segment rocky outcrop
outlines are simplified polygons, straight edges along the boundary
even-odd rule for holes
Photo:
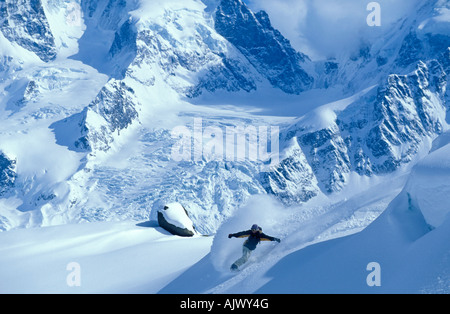
[[[0,151],[0,196],[1,196],[14,187],[17,175],[16,172],[16,161],[14,160],[9,159],[4,153]]]
[[[296,139],[304,152],[308,163],[311,167],[323,192],[328,193],[339,191],[345,186],[349,174],[353,171],[363,176],[379,175],[393,172],[403,165],[412,161],[422,149],[426,148],[425,144],[440,134],[444,129],[446,116],[445,99],[447,77],[441,65],[434,60],[426,63],[419,62],[416,70],[407,75],[390,75],[384,84],[378,88],[374,89],[361,99],[348,106],[343,110],[335,113],[337,118],[328,127],[312,131],[300,123],[287,130],[285,134],[285,140]]]
[[[120,136],[120,132],[126,129],[138,119],[137,107],[140,105],[135,96],[135,92],[123,82],[112,79],[100,92],[94,101],[80,113],[71,116],[63,120],[54,123],[51,127],[55,132],[59,144],[66,146],[72,150],[80,152],[108,151],[114,141],[115,137]],[[72,134],[71,138],[63,134]]]
[[[315,175],[303,152],[298,143],[296,138],[293,138],[288,150],[284,159],[275,167],[270,170],[272,171],[262,173],[260,181],[267,193],[275,195],[284,203],[288,205],[296,204],[306,202],[315,197],[320,193],[317,180]]]
[[[298,94],[311,88],[315,80],[302,66],[311,61],[307,56],[294,50],[289,41],[277,30],[272,27],[269,17],[265,11],[261,11],[255,14],[240,0],[222,0],[216,11],[215,20],[215,30],[224,37],[231,43],[245,56],[258,72],[268,79],[271,84],[287,93],[294,94]]]
[[[0,2],[0,29],[3,34],[9,41],[14,42],[26,49],[35,53],[42,61],[47,62],[55,59],[57,54],[54,37],[52,33],[42,5],[41,0],[6,0]]]

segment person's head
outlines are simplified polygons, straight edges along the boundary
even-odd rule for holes
[[[261,228],[256,224],[255,224],[251,227],[251,231],[254,233],[260,231]]]

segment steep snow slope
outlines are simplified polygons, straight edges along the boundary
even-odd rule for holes
[[[255,292],[300,293],[298,292],[367,293],[450,293],[450,245],[448,241],[450,229],[449,209],[446,205],[449,186],[448,181],[450,145],[447,144],[429,155],[415,167],[405,188],[378,219],[359,234],[312,246],[286,256],[277,265],[267,272],[268,283]],[[364,266],[376,261],[381,267],[381,287],[369,287],[364,280],[369,274]]]

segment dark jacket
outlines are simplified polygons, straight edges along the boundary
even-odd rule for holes
[[[250,230],[246,230],[248,231],[244,231],[237,233],[231,234],[230,233],[229,238],[233,237],[240,238],[249,238],[245,241],[244,246],[251,250],[255,250],[257,245],[262,241],[276,241],[280,242],[280,240],[276,238],[269,236],[265,234],[260,230],[259,230],[254,233]]]

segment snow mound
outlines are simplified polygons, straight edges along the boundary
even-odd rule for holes
[[[446,219],[439,228],[430,231],[420,212],[404,190],[389,206],[387,210],[373,223],[362,232],[349,236],[315,244],[287,255],[263,275],[270,280],[254,293],[279,293],[284,294],[301,293],[448,293],[450,288],[448,284],[450,279],[449,257],[450,247],[448,240],[450,228],[450,219]],[[372,277],[369,267],[375,263],[380,267],[380,285],[372,286],[368,283]]]
[[[449,180],[450,176],[450,143],[433,152],[416,165],[406,186],[406,190],[410,195],[412,199],[420,209],[427,223],[434,228],[439,227],[449,215],[450,211],[448,204],[448,197],[450,194],[450,184]]]
[[[188,214],[185,208],[179,203],[173,203],[166,205],[163,209],[158,211],[158,224],[165,229],[175,235],[186,236],[192,236],[196,234],[196,231],[194,227],[193,223]]]

